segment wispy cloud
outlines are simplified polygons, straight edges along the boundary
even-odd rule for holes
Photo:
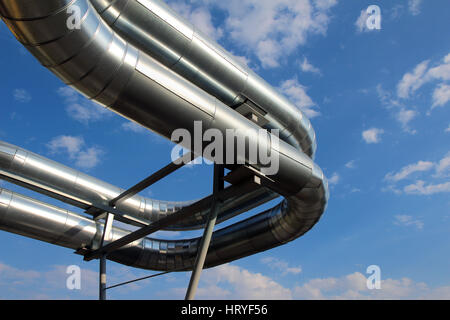
[[[314,66],[310,63],[306,57],[305,56],[302,62],[300,62],[300,67],[303,72],[307,73],[307,72],[316,74],[321,75],[321,73],[320,69]]]
[[[169,3],[172,8],[181,15],[189,21],[198,29],[213,39],[218,40],[223,36],[223,29],[220,27],[215,27],[213,22],[211,13],[206,6],[199,7],[194,5],[194,3],[189,3],[181,1],[170,1]]]
[[[211,10],[218,10],[225,15],[224,23],[214,27],[215,30],[223,31],[223,35],[235,45],[240,47],[247,51],[255,53],[258,60],[264,68],[271,68],[278,67],[286,56],[294,52],[297,48],[306,44],[309,37],[313,35],[325,35],[330,19],[329,13],[331,8],[337,4],[337,0],[322,0],[318,1],[302,0],[259,0],[255,6],[255,0],[243,0],[217,1],[201,0],[200,3]],[[203,14],[204,18],[208,16],[207,12]],[[205,26],[204,30],[210,29]]]
[[[436,165],[436,176],[439,177],[445,176],[446,172],[447,174],[450,168],[450,152],[448,153],[447,153],[445,157],[440,160]]]
[[[59,154],[63,153],[68,155],[70,159],[74,161],[76,166],[83,169],[91,169],[95,167],[100,163],[100,159],[104,152],[101,148],[97,147],[92,147],[86,148],[84,139],[82,137],[66,136],[62,135],[54,138],[46,145],[52,154]]]
[[[412,174],[416,172],[422,172],[431,170],[434,166],[434,163],[433,163],[429,161],[420,161],[415,164],[411,164],[404,167],[398,172],[394,173],[395,172],[388,173],[385,177],[385,179],[390,181],[397,182],[402,180],[408,177]]]
[[[370,31],[367,27],[366,22],[369,16],[366,10],[364,10],[366,9],[362,10],[355,23],[356,29],[358,33],[366,32]]]
[[[432,109],[446,105],[450,100],[450,85],[445,84],[441,84],[434,90],[433,95],[433,102]]]
[[[300,84],[296,78],[288,80],[281,83],[279,90],[284,94],[301,110],[310,118],[318,117],[321,114],[315,109],[316,105],[306,92],[306,87]]]
[[[381,290],[369,290],[366,285],[367,279],[360,271],[337,278],[333,277],[325,278],[318,278],[310,280],[304,284],[293,289],[293,296],[298,299],[349,299],[358,300],[381,299],[450,299],[450,287],[443,287],[431,288],[426,284],[422,282],[416,282],[409,278],[394,279],[390,278],[381,280]]]
[[[406,194],[425,195],[432,195],[434,194],[450,192],[450,182],[446,181],[442,181],[442,178],[446,180],[449,176],[450,168],[450,151],[441,159],[435,162],[427,161],[419,161],[416,163],[405,166],[397,172],[390,172],[385,176],[385,180],[392,184],[385,188],[386,191],[393,191],[394,193],[401,194],[402,192]],[[432,171],[434,169],[434,174],[428,174],[429,181],[425,181],[420,179],[401,188],[397,187],[396,183],[409,178],[416,176],[421,173]]]
[[[396,225],[410,227],[408,226],[413,226],[420,230],[423,229],[424,225],[424,224],[421,220],[417,219],[414,219],[412,216],[408,215],[397,215],[393,218],[395,218],[394,223]]]
[[[23,89],[15,89],[13,92],[13,96],[15,100],[21,103],[27,103],[31,101],[32,99],[31,95],[30,94],[27,90]]]
[[[420,63],[416,66],[412,72],[405,74],[397,86],[397,93],[399,97],[404,99],[409,98],[410,94],[415,92],[417,90],[426,82],[428,66],[431,61],[427,60]]]
[[[66,265],[57,265],[51,266],[46,269],[35,270],[31,269],[22,269],[12,266],[0,262],[0,295],[9,299],[96,299],[98,296],[98,272],[84,268],[80,268],[81,289],[69,290],[66,284],[69,276]],[[116,266],[110,266],[108,270],[108,280],[111,284],[135,278],[142,273],[137,274],[128,267]],[[142,283],[131,284],[121,288],[116,289],[121,294],[126,294],[131,291],[140,290],[147,280]]]
[[[443,286],[432,288],[423,282],[416,282],[409,278],[394,279],[390,278],[381,280],[381,290],[371,290],[367,288],[367,279],[365,275],[359,272],[352,273],[339,277],[331,277],[313,278],[299,285],[284,286],[267,276],[233,265],[228,264],[204,271],[197,294],[199,299],[231,299],[246,300],[269,299],[303,299],[308,300],[313,299],[336,300],[349,299],[358,300],[381,299],[450,299],[450,287]],[[177,288],[167,291],[166,296],[182,298],[186,288]]]
[[[88,124],[88,123],[102,120],[112,116],[112,112],[94,102],[87,99],[70,87],[66,86],[67,87],[60,87],[57,91],[60,97],[62,97],[65,105],[66,105],[66,111],[69,116],[75,120],[84,124]]]
[[[401,125],[404,131],[408,132],[414,135],[417,131],[410,128],[409,124],[413,119],[417,117],[419,113],[417,111],[413,110],[408,110],[403,108],[398,111],[396,115],[396,119]]]
[[[408,9],[411,14],[415,16],[415,15],[419,15],[421,12],[421,8],[420,8],[422,1],[423,0],[408,0]]]
[[[384,89],[381,84],[378,84],[376,88],[378,96],[382,105],[388,110],[401,125],[403,131],[413,134],[417,133],[417,131],[410,128],[410,122],[418,116],[420,113],[413,109],[408,109],[402,102],[397,99],[393,98],[392,93]]]
[[[294,266],[296,267],[289,266],[289,262],[273,257],[265,257],[261,259],[262,263],[268,266],[272,269],[280,272],[284,276],[290,274],[296,275],[301,273],[303,271],[302,270],[301,266]]]
[[[432,99],[433,98],[431,110],[439,106],[443,106],[450,101],[450,86],[445,81],[450,81],[450,53],[448,53],[441,62],[430,67],[430,60],[426,60],[418,64],[413,71],[405,74],[397,86],[397,94],[399,98],[406,99],[410,98],[414,93],[424,85],[436,81],[441,81],[435,89],[434,88]]]
[[[260,273],[255,273],[235,265],[230,264],[226,264],[211,269],[205,270],[202,275],[201,282],[197,292],[197,299],[236,299],[240,300],[257,299],[265,300],[270,299],[292,299],[292,291],[270,278]],[[168,291],[168,296],[181,298],[185,292],[185,288],[176,288]]]
[[[336,185],[338,184],[340,180],[340,176],[337,172],[333,173],[331,177],[328,179],[328,183],[331,185]]]
[[[437,184],[428,184],[424,181],[423,180],[419,180],[414,184],[412,184],[404,187],[404,191],[406,194],[425,195],[431,195],[441,193],[446,193],[450,192],[450,182],[443,183]]]
[[[356,160],[352,160],[348,162],[345,165],[346,168],[353,169],[356,167]]]
[[[368,144],[375,144],[381,142],[381,136],[384,132],[384,130],[382,129],[376,128],[372,128],[362,132],[362,137],[364,141]]]

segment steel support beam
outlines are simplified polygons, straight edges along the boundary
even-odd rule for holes
[[[150,234],[165,228],[191,216],[200,211],[211,207],[213,202],[213,194],[190,205],[185,207],[178,211],[148,225],[100,248],[86,253],[84,257],[85,262],[100,258],[102,254],[109,253],[137,240],[145,237]],[[261,187],[261,186],[256,183],[253,178],[238,185],[233,185],[218,192],[217,197],[222,202],[230,198],[240,194],[249,192]]]
[[[196,292],[200,278],[204,265],[206,257],[210,244],[212,235],[216,222],[217,217],[219,210],[220,205],[220,201],[218,197],[219,192],[224,189],[224,169],[223,165],[219,165],[215,164],[214,167],[213,192],[213,201],[210,213],[209,214],[207,223],[202,237],[200,246],[198,250],[196,260],[194,265],[186,295],[185,300],[194,300]]]
[[[145,179],[129,189],[110,201],[109,204],[111,207],[115,207],[118,203],[124,201],[140,192],[182,167],[186,164],[193,160],[197,157],[191,151],[181,157],[177,160],[169,164],[151,175]]]
[[[103,254],[100,259],[99,266],[99,300],[106,300],[106,254]]]
[[[106,254],[104,254],[100,257],[99,266],[99,300],[106,300]],[[107,213],[105,220],[102,237],[99,246],[100,248],[103,247],[105,241],[109,240],[114,218],[114,215],[110,213]]]

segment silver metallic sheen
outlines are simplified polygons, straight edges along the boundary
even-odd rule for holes
[[[315,134],[310,122],[302,112],[252,71],[238,63],[235,58],[180,17],[161,1],[149,0],[0,0],[0,16],[19,41],[47,68],[63,81],[94,101],[115,112],[169,139],[174,129],[183,128],[193,133],[195,121],[202,121],[204,129],[215,128],[224,133],[226,129],[257,129],[261,128],[235,110],[238,105],[246,104],[260,111],[267,122],[265,129],[280,129],[282,141],[277,149],[270,150],[280,156],[280,170],[270,177],[285,196],[285,200],[273,208],[214,232],[205,266],[211,267],[266,250],[296,239],[314,226],[324,212],[328,198],[328,185],[323,173],[313,160],[316,147]],[[43,193],[56,195],[87,207],[93,202],[106,203],[124,190],[15,146],[0,141],[0,177]],[[74,249],[85,246],[96,247],[103,225],[88,218],[2,189],[0,193],[0,229]],[[134,267],[157,270],[192,269],[200,239],[168,240],[144,238],[109,254],[108,259]],[[120,204],[120,209],[141,222],[150,223],[190,203],[168,202],[135,196]],[[219,223],[276,197],[272,191],[261,190],[229,200],[219,215]],[[198,212],[194,218],[168,228],[172,230],[188,230],[202,227],[208,212]],[[81,29],[67,29],[68,9],[74,6],[81,9]],[[110,241],[121,237],[130,231],[114,228]],[[256,164],[255,169],[260,170],[262,165]]]

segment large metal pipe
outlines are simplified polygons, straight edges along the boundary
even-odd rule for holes
[[[43,6],[36,6],[28,0],[1,0],[0,13],[4,21],[15,35],[43,64],[64,81],[88,97],[129,119],[133,120],[169,139],[174,129],[183,128],[194,134],[194,121],[202,121],[204,129],[214,128],[223,133],[229,128],[245,130],[258,130],[258,126],[215,97],[205,92],[199,86],[171,70],[113,31],[88,0],[47,0]],[[290,135],[295,143],[281,141],[279,147],[272,145],[270,135],[263,141],[249,139],[246,149],[252,144],[270,146],[271,152],[279,155],[279,171],[269,177],[286,196],[286,200],[270,210],[215,232],[205,265],[211,266],[223,263],[265,250],[292,240],[302,235],[316,223],[325,209],[328,196],[327,184],[322,172],[300,148],[312,156],[313,150],[302,145],[305,136],[293,134],[298,128],[297,122],[308,123],[301,128],[310,128],[310,124],[298,110],[278,104],[270,112],[264,103],[260,103],[268,118],[273,117],[275,123],[284,118],[289,123],[281,123],[281,128],[291,129],[290,123],[296,123]],[[109,255],[110,259],[137,267],[161,270],[170,270],[177,266],[192,267],[192,251],[198,247],[198,239],[172,241],[143,239]],[[68,29],[67,20],[70,16],[69,12],[80,12],[81,22],[80,28]],[[262,169],[262,163],[255,163],[256,170]],[[267,95],[276,100],[279,99],[268,91]],[[280,110],[285,110],[287,117],[283,118]],[[114,236],[123,236],[123,232],[117,231]],[[18,227],[11,232],[23,232]],[[153,244],[159,246],[156,253],[153,248]],[[11,221],[5,220],[5,229]],[[148,30],[149,37],[154,30]]]
[[[19,147],[0,141],[0,178],[4,179],[84,209],[88,209],[97,203],[107,206],[109,202],[124,191],[123,189],[41,156]],[[117,209],[123,212],[140,223],[147,224],[161,219],[194,202],[186,201],[182,202],[158,200],[136,195],[116,205]],[[223,222],[241,213],[249,210],[268,201],[275,199],[278,195],[268,190],[258,188],[258,190],[227,200],[221,205],[218,223]],[[206,210],[197,213],[192,217],[166,229],[173,231],[201,229],[205,223],[210,210]]]
[[[289,101],[255,73],[236,59],[219,45],[193,26],[190,22],[186,21],[160,0],[91,0],[91,2],[111,28],[132,44],[145,52],[169,68],[195,84],[224,103],[230,106],[235,106],[249,100],[251,105],[255,105],[264,111],[264,116],[268,121],[267,128],[277,128],[281,130],[281,137],[295,146],[300,146],[306,154],[313,157],[316,149],[315,133],[307,117]]]
[[[73,212],[0,188],[0,229],[6,231],[76,250],[83,247],[96,247],[100,241],[103,233],[104,224],[85,217]],[[313,212],[305,212],[297,217],[288,227],[279,219],[290,210],[285,203],[279,205],[256,216],[219,230],[213,233],[211,244],[205,264],[206,267],[213,267],[255,253],[255,249],[259,251],[266,250],[291,240],[308,231],[316,222],[320,216]],[[155,270],[179,270],[183,268],[190,270],[193,266],[201,239],[197,238],[180,240],[165,240],[150,238],[145,238],[134,242],[108,255],[109,260],[139,268]],[[129,231],[113,226],[108,239],[104,242],[109,243],[127,235]],[[284,228],[296,229],[295,234],[293,233],[288,237]]]

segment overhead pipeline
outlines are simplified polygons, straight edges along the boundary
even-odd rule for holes
[[[194,121],[201,121],[205,130],[213,128],[225,134],[227,129],[248,130],[279,129],[281,140],[278,147],[272,142],[274,138],[269,132],[264,141],[250,139],[246,145],[246,152],[252,143],[262,147],[269,146],[271,152],[279,156],[279,171],[269,177],[285,199],[280,204],[269,210],[214,232],[206,263],[207,268],[275,247],[298,238],[314,226],[324,212],[328,198],[328,186],[322,171],[312,160],[316,146],[314,130],[305,115],[248,68],[239,64],[230,54],[196,30],[160,1],[146,0],[51,0],[41,1],[19,0],[0,0],[0,13],[2,19],[20,42],[46,67],[63,81],[94,101],[119,114],[169,139],[173,131],[180,128],[186,129],[194,136]],[[5,230],[70,248],[95,247],[101,224],[90,219],[2,190],[0,198],[0,228]],[[120,189],[62,166],[14,146],[2,143],[0,147],[0,174],[13,182],[31,187],[37,191],[54,194],[89,205],[91,201],[108,201],[119,193]],[[108,259],[136,267],[157,270],[191,269],[200,239],[168,240],[146,238],[134,242],[109,255]],[[147,199],[136,197],[123,203],[123,210],[131,216],[151,222],[170,211],[159,209],[147,211]],[[245,204],[246,200],[235,198],[229,202],[230,213],[222,213],[223,220],[248,209],[239,209],[239,204]],[[273,192],[265,190],[262,194],[248,196],[253,200],[246,204],[250,208],[273,197]],[[80,14],[80,28],[68,28],[68,20],[75,11]],[[173,227],[181,230],[199,227],[202,223],[186,222]],[[256,123],[245,117],[243,109],[256,113],[261,121]],[[110,241],[125,235],[127,231],[114,228]],[[96,182],[90,190],[80,190],[79,185],[89,181]],[[264,163],[253,164],[256,171],[263,169]],[[185,204],[179,203],[172,206],[174,211]],[[199,212],[197,217],[204,217],[206,212]]]

